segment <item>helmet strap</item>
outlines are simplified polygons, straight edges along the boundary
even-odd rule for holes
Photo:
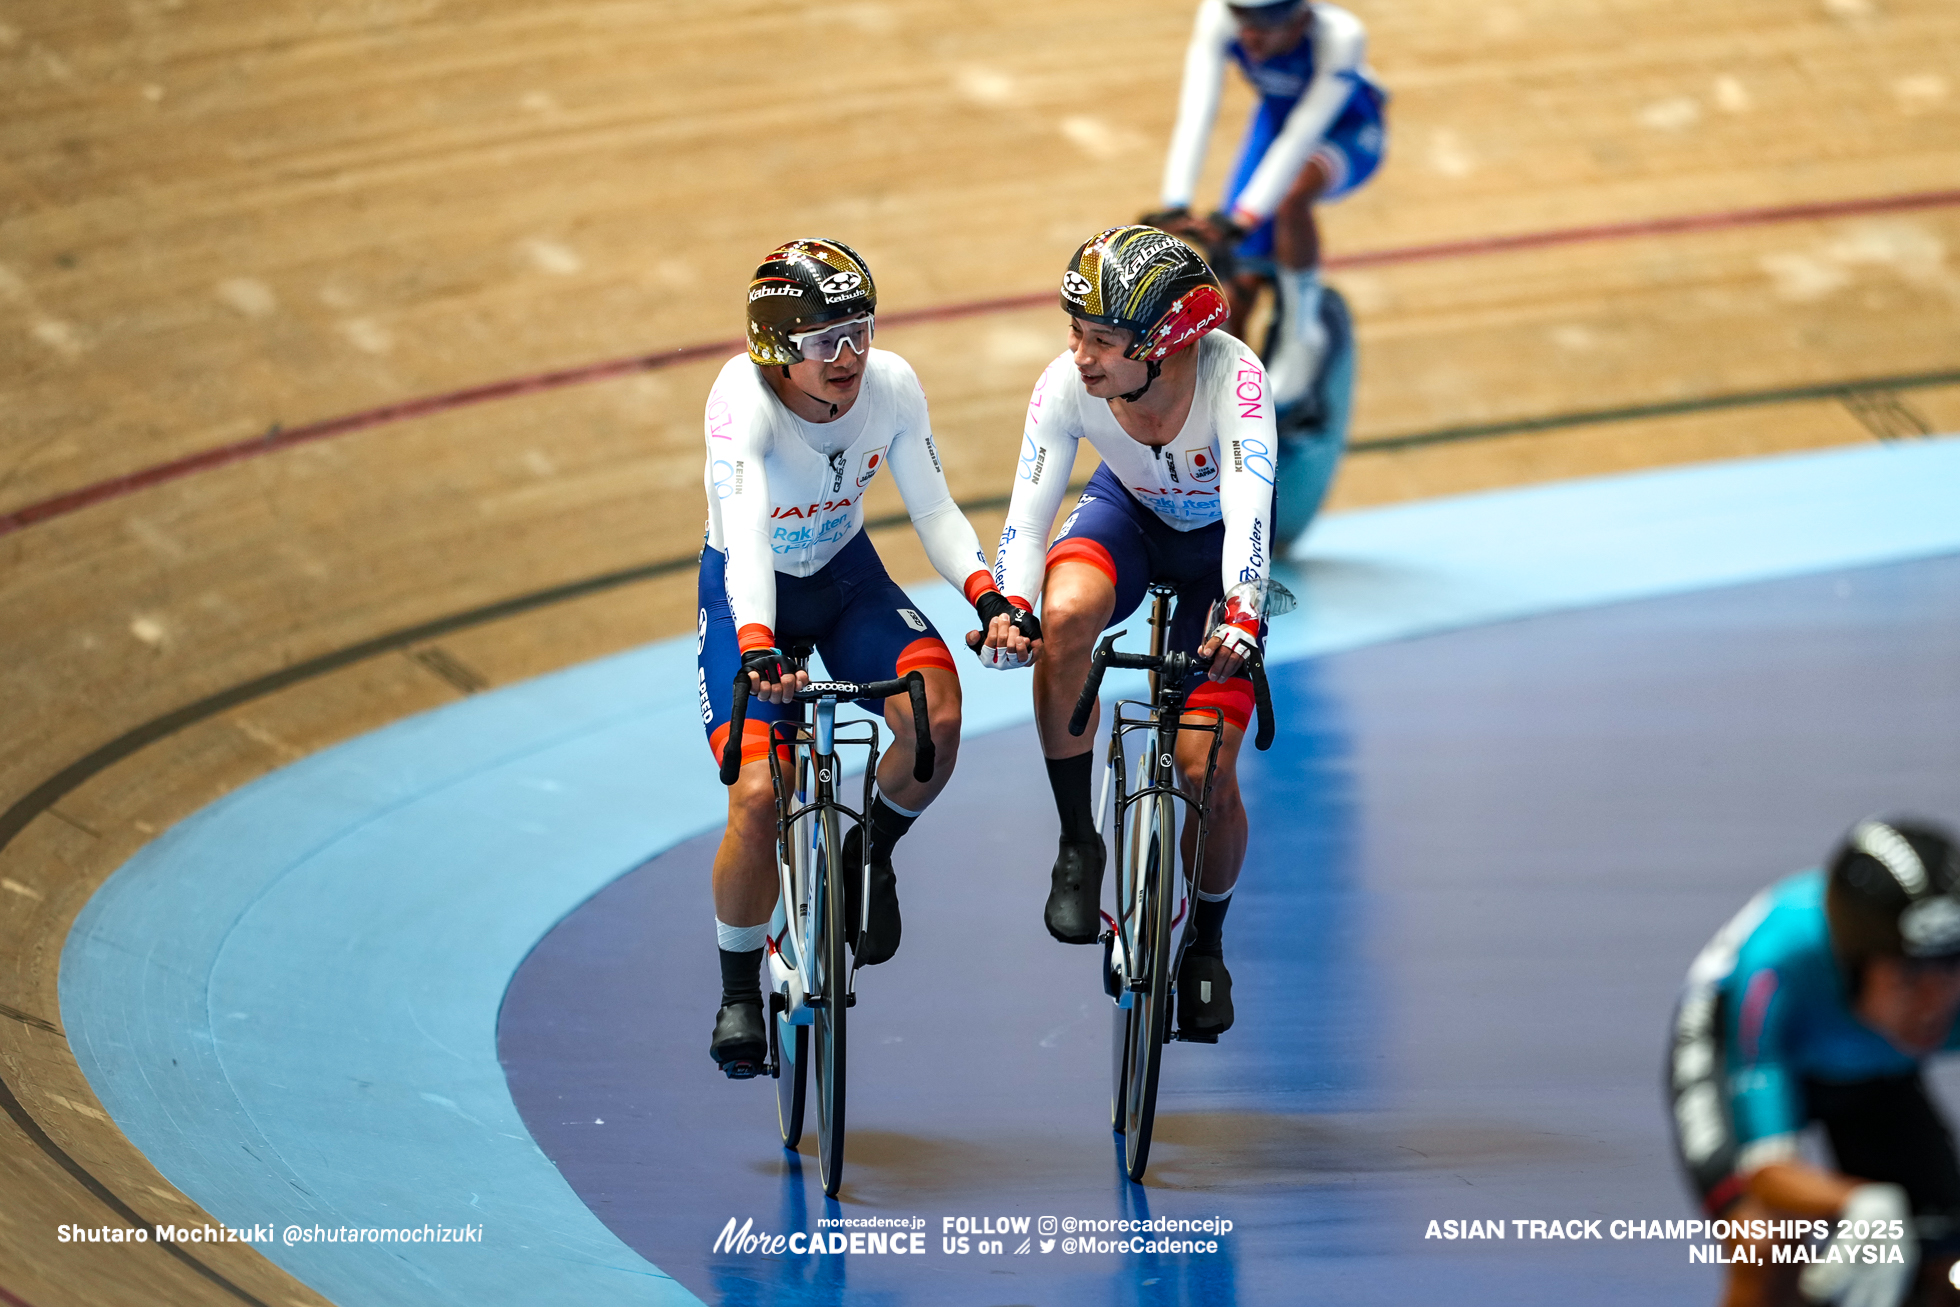
[[[1140,399],[1150,388],[1161,372],[1161,363],[1155,359],[1147,361],[1147,377],[1145,383],[1135,390],[1118,397],[1127,403],[1133,403]]]

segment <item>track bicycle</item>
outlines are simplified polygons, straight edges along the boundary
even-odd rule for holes
[[[869,912],[868,857],[857,870],[857,921],[846,922],[850,869],[842,865],[841,819],[862,825],[869,810],[879,759],[879,727],[872,721],[835,722],[838,702],[909,695],[915,729],[914,777],[925,783],[934,773],[935,749],[930,732],[923,677],[915,670],[900,678],[878,682],[814,681],[794,694],[797,716],[772,723],[768,754],[777,809],[779,897],[765,946],[772,991],[768,998],[770,1049],[763,1071],[775,1081],[780,1134],[785,1148],[795,1148],[802,1138],[806,1101],[806,1064],[814,1062],[818,1131],[817,1159],[825,1195],[835,1197],[841,1184],[845,1128],[846,1078],[846,1012],[855,1002],[855,958],[846,959],[847,938],[856,939],[866,927]],[[726,786],[739,776],[750,683],[744,671],[735,677],[732,715],[719,775]],[[862,807],[853,810],[838,799],[842,762],[838,746],[867,747]],[[786,646],[785,663],[792,673],[807,668],[810,646]],[[803,709],[814,705],[814,722]]]
[[[1150,701],[1120,701],[1115,705],[1103,789],[1096,808],[1099,838],[1111,793],[1114,797],[1115,917],[1104,914],[1104,988],[1115,1003],[1112,1055],[1111,1126],[1124,1137],[1125,1166],[1131,1181],[1141,1182],[1148,1162],[1163,1048],[1172,1038],[1215,1043],[1217,1038],[1172,1031],[1176,973],[1190,938],[1193,868],[1203,867],[1210,797],[1225,722],[1222,709],[1186,709],[1186,679],[1211,661],[1191,653],[1165,651],[1173,587],[1152,584],[1151,654],[1121,654],[1114,647],[1123,630],[1105,637],[1093,652],[1090,670],[1068,728],[1080,736],[1095,705],[1106,667],[1133,668],[1150,672]],[[1196,732],[1210,735],[1204,783],[1195,799],[1180,788],[1175,760],[1179,735]],[[1256,652],[1246,661],[1258,715],[1256,749],[1268,749],[1274,736],[1270,695],[1262,661]],[[1178,835],[1178,805],[1195,825],[1195,850],[1189,866],[1181,866]],[[1187,711],[1211,721],[1185,721]]]

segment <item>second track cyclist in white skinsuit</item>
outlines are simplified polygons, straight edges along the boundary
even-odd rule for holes
[[[1317,0],[1201,1],[1186,57],[1177,122],[1163,171],[1161,211],[1144,220],[1230,252],[1230,330],[1242,332],[1260,285],[1270,279],[1278,295],[1278,312],[1268,357],[1276,408],[1285,409],[1307,396],[1328,341],[1320,313],[1320,240],[1313,206],[1351,194],[1373,174],[1384,152],[1383,91],[1366,65],[1366,33],[1358,19],[1345,9]],[[1235,61],[1261,98],[1225,191],[1223,211],[1202,223],[1191,218],[1189,210],[1216,114],[1226,65]]]
[[[1225,318],[1224,292],[1203,260],[1183,241],[1149,226],[1106,230],[1079,248],[1064,275],[1060,301],[1069,318],[1069,348],[1044,371],[1030,398],[1018,470],[994,580],[1018,611],[1043,594],[1041,644],[998,617],[984,634],[983,662],[1000,668],[1034,662],[1037,725],[1063,830],[1044,918],[1050,933],[1066,944],[1097,940],[1104,846],[1096,831],[1090,791],[1094,729],[1073,737],[1067,728],[1098,634],[1135,610],[1152,582],[1172,582],[1179,592],[1166,648],[1213,656],[1186,700],[1188,710],[1217,709],[1225,717],[1191,943],[1178,978],[1180,1030],[1211,1037],[1232,1025],[1230,978],[1223,961],[1222,922],[1247,849],[1247,819],[1236,779],[1236,760],[1254,704],[1243,662],[1259,646],[1268,573],[1274,486],[1275,419],[1264,370],[1251,348],[1218,328]],[[1064,496],[1079,440],[1087,439],[1104,460],[1050,547],[1050,529]],[[1187,790],[1202,788],[1209,750],[1205,736],[1192,732],[1178,737],[1177,765]],[[1186,824],[1183,854],[1188,864],[1195,852],[1195,826]]]
[[[863,528],[865,492],[888,467],[935,570],[963,591],[984,622],[1014,611],[995,589],[974,531],[951,497],[933,440],[924,393],[910,366],[896,354],[870,348],[877,297],[868,266],[841,242],[809,238],[773,250],[758,269],[748,291],[749,351],[724,365],[705,409],[707,536],[700,567],[699,688],[701,716],[712,753],[719,760],[730,728],[733,678],[745,670],[753,687],[741,746],[742,770],[730,792],[729,822],[713,868],[723,988],[710,1053],[732,1079],[752,1076],[767,1057],[759,974],[768,925],[778,897],[775,797],[767,760],[770,723],[787,715],[789,695],[810,681],[807,671],[788,676],[781,650],[788,643],[813,643],[833,677],[860,682],[890,680],[917,668],[925,680],[937,767],[926,784],[913,778],[913,723],[904,695],[880,705],[893,733],[865,824],[851,829],[842,848],[848,869],[870,862],[868,925],[852,943],[858,963],[875,966],[897,951],[901,925],[890,853],[954,771],[962,700],[953,658],[929,620],[887,575]]]

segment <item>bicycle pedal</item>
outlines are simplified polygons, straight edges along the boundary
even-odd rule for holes
[[[1216,1044],[1220,1041],[1217,1033],[1205,1034],[1178,1030],[1173,1037],[1178,1041],[1208,1044]]]
[[[728,1079],[735,1080],[744,1080],[755,1078],[764,1069],[756,1063],[745,1061],[735,1061],[723,1064],[721,1068]]]

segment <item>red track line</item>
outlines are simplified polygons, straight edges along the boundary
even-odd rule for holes
[[[1891,196],[1738,210],[1658,218],[1386,249],[1327,259],[1329,268],[1374,266],[1608,240],[1913,210],[1960,204],[1960,189]]]
[[[537,374],[405,401],[292,428],[273,427],[263,434],[91,485],[0,515],[0,536],[49,519],[183,477],[313,441],[494,400],[547,391],[737,352],[745,343],[737,338]],[[1960,189],[1889,196],[1695,214],[1366,251],[1327,259],[1329,269],[1366,267],[1541,248],[1560,245],[1960,205]],[[1055,301],[1047,291],[885,314],[887,327],[961,319],[993,313],[1040,307]]]
[[[9,1307],[33,1307],[29,1303],[3,1288],[0,1288],[0,1302],[4,1302]]]

